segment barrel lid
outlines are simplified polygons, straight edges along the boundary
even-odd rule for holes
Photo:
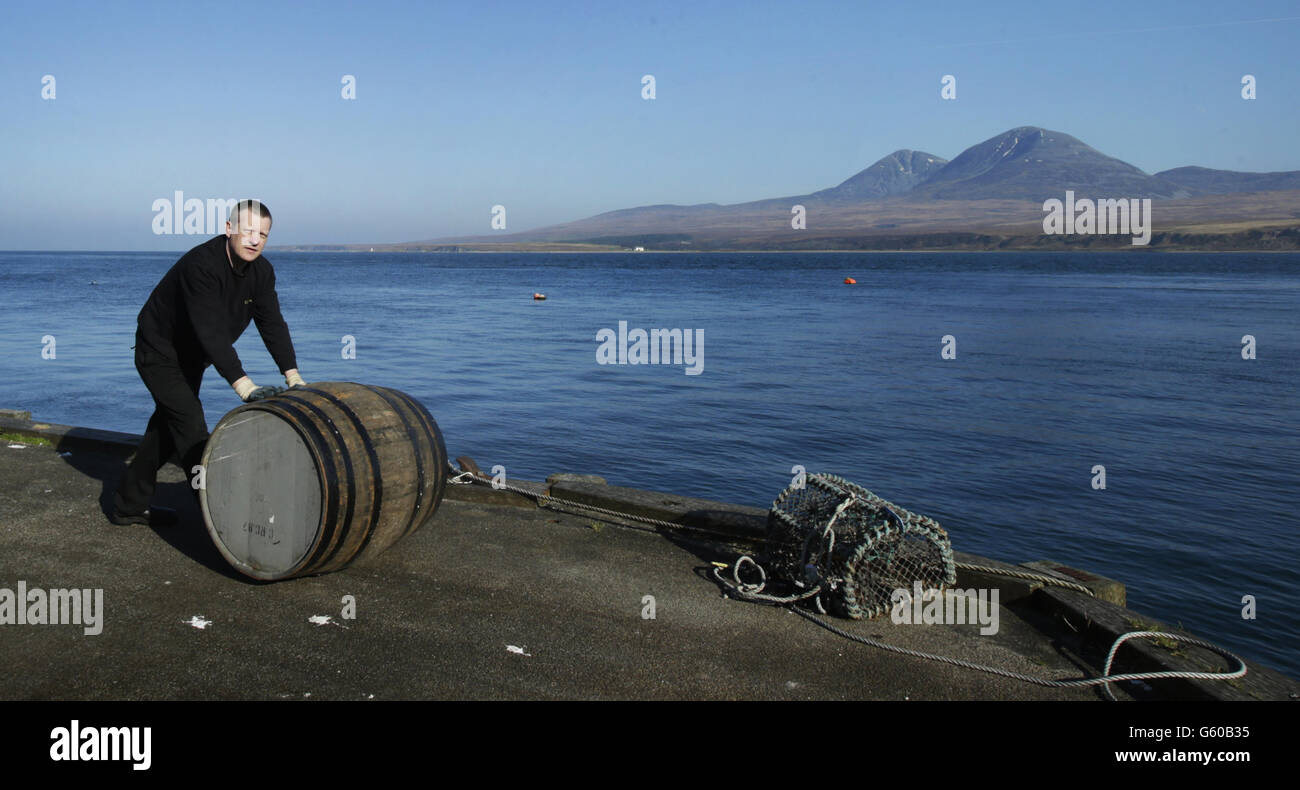
[[[289,577],[304,564],[318,539],[322,526],[322,488],[317,464],[307,444],[289,421],[270,411],[242,406],[226,416],[212,433],[202,458],[204,483],[200,493],[200,504],[207,529],[218,549],[231,565],[248,576],[266,580]]]

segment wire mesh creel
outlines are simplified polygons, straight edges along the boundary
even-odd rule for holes
[[[890,610],[895,589],[912,590],[918,581],[923,589],[941,590],[956,583],[955,566],[948,534],[933,519],[905,510],[838,476],[821,473],[808,475],[803,486],[793,483],[776,498],[769,512],[767,531],[767,563],[774,577],[806,590],[821,584],[829,593],[825,597],[834,613],[853,619],[870,619]]]

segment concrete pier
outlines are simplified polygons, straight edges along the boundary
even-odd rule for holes
[[[1055,689],[874,649],[839,637],[781,608],[727,599],[709,575],[711,561],[729,562],[761,541],[764,509],[608,486],[598,479],[567,475],[529,484],[529,489],[688,525],[696,530],[668,531],[536,506],[526,497],[481,486],[452,486],[434,521],[369,564],[322,576],[259,584],[234,572],[211,544],[179,468],[165,467],[156,502],[178,509],[181,523],[170,528],[114,527],[103,512],[138,436],[33,422],[25,412],[0,414],[0,589],[102,589],[102,631],[92,636],[76,624],[0,624],[0,699],[123,700],[160,699],[688,699],[1099,700],[1099,688]],[[870,621],[832,620],[841,629],[887,642],[1045,678],[1095,677],[1116,630],[1177,630],[1121,606],[1123,585],[1096,577],[1100,598],[1029,582],[965,572],[957,586],[997,586],[1001,593],[998,633],[981,636],[978,625],[899,625],[885,617]],[[1112,686],[1120,699],[1295,699],[1300,683],[1252,662],[1247,677],[1232,681],[1160,681]],[[1225,670],[1226,661],[1200,648],[1143,643],[1122,649],[1118,672],[1160,669]],[[1090,584],[1062,563],[1045,562],[1036,568]],[[959,553],[958,560],[993,565],[1003,563]]]

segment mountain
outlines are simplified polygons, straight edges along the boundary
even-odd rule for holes
[[[906,193],[933,176],[948,164],[948,160],[920,151],[901,149],[885,157],[836,186],[813,193],[806,198],[842,202],[887,197]]]
[[[1159,178],[1202,193],[1217,194],[1289,190],[1300,190],[1300,171],[1257,173],[1220,170],[1191,166],[1166,170],[1154,175]]]
[[[908,197],[949,200],[1020,199],[1040,202],[1049,198],[1063,198],[1066,190],[1074,191],[1077,197],[1137,198],[1180,198],[1192,196],[1195,190],[1164,179],[1151,176],[1134,166],[1099,152],[1070,135],[1038,127],[1027,126],[1015,128],[970,147],[913,190]]]
[[[1100,152],[1068,134],[1033,126],[1020,126],[973,145],[951,160],[908,148],[895,151],[833,187],[805,194],[726,205],[714,203],[691,205],[664,204],[615,210],[582,219],[522,232],[444,238],[421,242],[368,245],[394,250],[579,248],[585,245],[656,249],[914,249],[936,245],[999,245],[998,239],[1037,239],[1042,235],[1043,201],[1073,191],[1076,198],[1156,199],[1155,224],[1175,234],[1243,234],[1245,248],[1276,243],[1289,250],[1300,213],[1300,172],[1244,173],[1185,166],[1150,175],[1133,165]],[[803,205],[804,227],[794,226],[797,205]]]

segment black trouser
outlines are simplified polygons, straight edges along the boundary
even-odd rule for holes
[[[156,487],[157,472],[167,461],[175,459],[186,473],[192,493],[197,497],[199,491],[192,485],[195,477],[194,468],[199,464],[209,435],[203,410],[198,395],[206,365],[180,365],[147,349],[136,339],[135,366],[157,405],[134,457],[119,485],[113,501],[118,514],[140,514],[147,509]]]

